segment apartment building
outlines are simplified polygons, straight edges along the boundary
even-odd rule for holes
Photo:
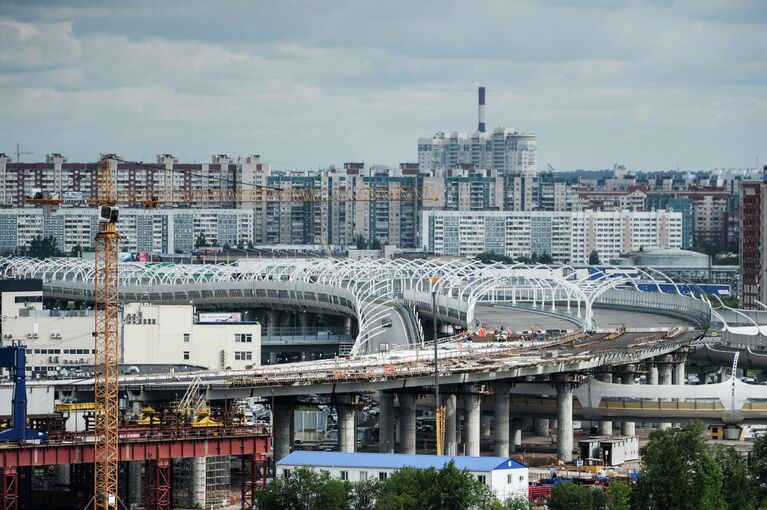
[[[537,143],[535,135],[521,133],[513,129],[500,127],[489,133],[476,131],[470,134],[463,132],[438,132],[431,138],[419,138],[418,143],[418,162],[421,170],[434,171],[447,170],[465,165],[473,165],[477,168],[494,170],[502,175],[513,172],[521,172],[532,176],[538,172],[537,159]]]
[[[740,262],[741,288],[740,303],[743,308],[760,309],[767,303],[767,165],[764,169],[764,179],[760,181],[742,181],[741,186],[741,196],[742,204],[740,220],[741,231],[740,236]]]
[[[659,211],[646,212],[626,211],[585,211],[563,212],[534,211],[464,212],[423,210],[421,218],[421,248],[436,255],[475,256],[483,252],[493,252],[516,258],[547,254],[557,263],[586,264],[592,251],[597,251],[602,261],[617,257],[622,253],[639,250],[645,247],[680,248],[682,241],[682,213]]]
[[[151,164],[112,161],[118,195],[137,198],[128,205],[136,207],[144,206],[140,199],[155,194],[162,197],[162,190],[174,190],[180,195],[186,192],[190,199],[186,206],[205,208],[218,208],[247,207],[253,204],[233,204],[227,201],[213,200],[206,194],[199,191],[233,190],[249,185],[263,185],[271,170],[271,166],[261,161],[259,155],[241,157],[237,161],[224,154],[212,156],[210,163],[181,163],[171,154],[157,155],[157,161]],[[84,163],[70,162],[60,154],[47,154],[45,162],[33,163],[14,163],[6,154],[0,154],[0,207],[34,207],[25,200],[39,190],[60,196],[72,207],[86,207],[88,200],[96,199],[98,163]]]
[[[222,246],[226,244],[234,246],[241,241],[246,243],[254,241],[255,210],[234,209],[121,209],[120,216],[121,251],[145,251],[151,253],[188,253],[193,250],[198,237],[203,236],[209,245]],[[11,253],[19,247],[29,246],[34,238],[51,236],[55,239],[60,250],[67,252],[78,246],[86,250],[93,250],[98,226],[97,210],[93,208],[61,208],[49,214],[40,209],[20,208],[16,209],[0,209],[0,253]]]

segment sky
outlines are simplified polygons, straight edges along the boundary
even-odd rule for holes
[[[0,0],[0,152],[12,154],[20,143],[24,161],[42,161],[46,153],[59,152],[73,161],[94,161],[100,153],[113,152],[126,159],[152,161],[161,153],[171,153],[185,162],[208,162],[212,154],[258,155],[278,168],[316,168],[351,161],[394,165],[417,160],[417,140],[440,131],[473,131],[477,124],[476,87],[487,86],[487,128],[502,126],[537,135],[540,168],[552,165],[556,170],[608,168],[618,162],[640,170],[744,168],[767,162],[767,0],[548,0],[418,1],[306,0],[68,1]]]

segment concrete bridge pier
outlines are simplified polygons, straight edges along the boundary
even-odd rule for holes
[[[275,398],[272,413],[272,430],[273,456],[275,462],[287,456],[290,452],[290,448],[293,442],[293,407],[292,403],[289,399],[281,398]]]
[[[465,451],[465,455],[470,456],[480,456],[480,426],[481,404],[481,395],[478,394],[478,387],[471,385],[466,388],[466,392],[463,396],[464,408],[464,429],[465,435],[464,439]]]
[[[609,420],[603,420],[599,422],[598,429],[598,434],[601,436],[609,436],[613,434],[613,422]],[[596,375],[597,380],[604,382],[611,383],[613,382],[613,375],[608,372],[601,372]]]
[[[557,374],[554,385],[557,392],[557,458],[566,463],[572,462],[573,454],[573,426],[572,422],[573,410],[573,384],[567,380],[568,374]]]
[[[457,455],[457,444],[458,440],[457,435],[457,398],[455,394],[447,394],[444,396],[445,406],[445,454],[454,456]]]
[[[657,358],[658,374],[658,384],[663,385],[672,385],[673,365],[673,361],[671,355],[664,355]],[[658,424],[658,429],[669,429],[673,425],[669,422],[662,422]]]
[[[495,423],[494,450],[496,456],[507,457],[510,452],[510,389],[508,383],[497,383],[494,385],[495,393]]]
[[[549,437],[549,430],[550,424],[549,419],[534,419],[534,424],[535,436],[545,437]]]
[[[350,396],[345,396],[340,398],[335,407],[337,412],[338,420],[337,430],[338,432],[338,451],[345,452],[351,453],[355,451],[356,439],[356,425],[355,414],[354,397]]]
[[[386,391],[379,391],[379,453],[394,453],[394,424],[395,420],[394,415],[394,395]]]
[[[635,377],[636,365],[626,365],[622,368],[621,379],[622,384],[627,385],[631,385],[635,383]],[[635,422],[623,421],[621,424],[621,435],[626,436],[636,436]]]
[[[516,419],[511,419],[510,422],[510,434],[509,447],[510,453],[515,452],[517,447],[522,445],[522,433],[523,421]]]
[[[401,445],[400,445],[401,453],[412,454],[416,454],[416,418],[415,395],[407,393],[399,393],[398,398],[400,409]]]
[[[280,312],[276,310],[267,310],[266,331],[266,336],[272,336],[276,334],[277,328],[279,328]]]

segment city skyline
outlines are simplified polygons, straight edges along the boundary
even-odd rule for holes
[[[208,161],[211,153],[260,154],[276,168],[314,168],[353,160],[392,165],[417,159],[417,140],[440,131],[473,131],[476,126],[476,86],[487,86],[487,128],[510,127],[537,136],[540,169],[550,164],[558,170],[610,168],[616,161],[641,170],[753,167],[767,159],[763,146],[767,108],[767,44],[760,36],[767,18],[767,6],[760,2],[605,2],[594,0],[574,7],[562,1],[497,3],[475,11],[457,3],[387,4],[236,3],[223,10],[203,2],[186,3],[183,12],[175,6],[143,2],[105,7],[89,0],[55,6],[6,1],[0,9],[1,89],[9,122],[0,130],[0,151],[12,154],[18,141],[27,161],[42,161],[46,153],[60,152],[73,161],[93,161],[100,152],[116,152],[127,159],[152,161],[156,154],[171,152],[184,161]]]

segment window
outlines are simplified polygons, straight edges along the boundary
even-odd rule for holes
[[[291,474],[291,470],[289,469],[284,469],[283,472],[283,474],[285,478],[289,478]]]
[[[42,302],[42,296],[15,296],[15,300],[14,298],[15,303],[25,303]]]
[[[248,333],[242,333],[240,334],[235,334],[235,342],[240,343],[252,343],[252,334]]]
[[[340,479],[344,481],[348,481],[349,479],[348,471],[344,470],[341,470],[340,473]]]
[[[480,483],[485,484],[486,484],[486,476],[484,475],[477,475],[477,479]]]
[[[234,359],[237,360],[252,360],[252,352],[248,351],[235,351],[234,355]]]
[[[359,474],[359,479],[360,481],[364,481],[368,479],[368,472],[366,471],[360,471]]]
[[[379,481],[384,481],[387,479],[388,473],[386,472],[379,472]]]
[[[184,333],[183,336],[183,342],[188,343],[190,342],[190,334],[188,333]]]
[[[183,354],[183,359],[186,360],[190,360],[190,351],[184,351]]]
[[[507,483],[510,484],[512,483],[512,478],[514,477],[510,474],[508,475],[507,476]]]

